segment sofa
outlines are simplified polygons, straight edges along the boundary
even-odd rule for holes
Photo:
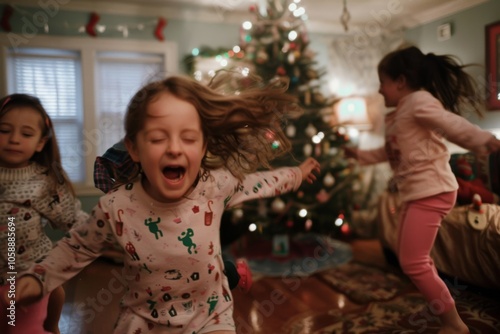
[[[478,287],[500,291],[500,207],[497,203],[486,203],[479,201],[476,195],[476,201],[465,203],[463,199],[459,202],[443,220],[431,253],[432,258],[436,267],[441,274]],[[398,193],[387,190],[380,195],[377,213],[378,235],[387,258],[395,259],[398,231],[398,217],[400,206]],[[493,202],[497,201],[500,194],[500,152],[494,153],[487,156],[477,156],[469,152],[452,154],[450,161],[453,171],[457,173],[457,162],[466,159],[469,163],[475,178],[479,178],[489,192],[495,194]]]

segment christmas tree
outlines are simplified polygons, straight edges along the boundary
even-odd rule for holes
[[[339,237],[349,234],[349,224],[352,193],[351,182],[355,176],[351,166],[343,156],[341,146],[349,143],[350,139],[346,128],[329,124],[332,113],[332,105],[338,100],[333,97],[325,97],[320,88],[325,84],[321,79],[326,72],[316,69],[315,54],[309,48],[309,42],[305,24],[305,10],[295,2],[289,2],[285,0],[267,0],[267,6],[251,6],[250,10],[255,16],[254,22],[244,22],[241,29],[240,44],[241,50],[252,71],[266,81],[271,80],[276,77],[286,77],[289,81],[289,93],[297,96],[305,112],[299,118],[291,120],[285,125],[285,132],[293,144],[292,152],[284,157],[274,161],[274,166],[295,166],[311,155],[321,163],[322,169],[317,181],[312,184],[305,184],[296,192],[269,199],[246,203],[241,207],[232,210],[232,221],[248,224],[249,228],[262,234],[271,236],[313,232]],[[268,134],[272,143],[272,134]]]

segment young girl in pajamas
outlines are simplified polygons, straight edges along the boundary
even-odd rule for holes
[[[97,156],[94,165],[94,183],[95,187],[106,193],[110,191],[125,180],[125,184],[130,177],[135,174],[139,168],[136,163],[132,160],[125,146],[124,140],[121,140],[108,149],[102,156]],[[234,263],[224,258],[224,273],[227,277],[231,291],[238,286],[243,292],[248,292],[252,285],[252,274],[249,266],[247,262],[244,258],[240,258]]]
[[[79,209],[79,202],[75,198],[71,183],[61,168],[61,161],[57,142],[50,118],[40,102],[36,97],[23,94],[13,94],[0,99],[0,292],[11,291],[11,283],[15,283],[15,278],[37,261],[41,261],[54,246],[44,231],[44,219],[54,226],[66,232],[77,219],[87,220],[88,216]],[[11,309],[7,309],[12,298],[7,298],[7,305],[1,304],[0,333],[59,333],[58,323],[64,300],[64,291],[62,287],[54,286],[51,295],[47,295],[37,303],[25,308],[17,308],[14,313],[16,322],[11,322]]]
[[[500,149],[500,142],[490,132],[482,130],[459,115],[463,108],[468,105],[479,113],[476,86],[473,80],[452,57],[443,55],[423,54],[417,47],[410,47],[387,54],[378,65],[380,84],[379,93],[383,95],[386,107],[396,107],[394,111],[387,114],[385,118],[385,147],[367,151],[346,149],[346,155],[357,158],[364,165],[388,160],[394,173],[393,178],[404,206],[400,215],[398,247],[397,252],[401,268],[410,278],[427,300],[432,311],[440,317],[442,325],[440,333],[469,333],[468,328],[459,316],[452,297],[446,285],[439,277],[430,255],[431,250],[442,219],[455,205],[458,184],[449,164],[450,155],[442,139],[446,139],[468,149],[481,153],[487,153]]]
[[[72,230],[67,238],[63,239],[44,261],[32,267],[30,275],[17,280],[17,302],[46,294],[72,277],[98,257],[105,244],[117,242],[125,251],[124,267],[128,288],[122,300],[122,309],[114,330],[116,334],[138,333],[236,333],[235,324],[232,316],[233,302],[227,279],[223,272],[219,231],[221,217],[225,209],[246,201],[296,190],[304,180],[311,182],[316,178],[313,172],[319,171],[319,163],[309,158],[297,167],[282,168],[269,171],[255,172],[261,166],[269,167],[270,160],[288,150],[290,146],[282,130],[282,121],[296,106],[294,98],[286,94],[287,84],[281,81],[276,81],[266,86],[245,89],[236,94],[222,94],[191,79],[176,76],[144,86],[130,101],[125,118],[125,144],[132,158],[141,168],[140,175],[101,197],[88,222]]]

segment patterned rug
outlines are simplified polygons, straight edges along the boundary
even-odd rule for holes
[[[343,333],[347,334],[378,333],[404,334],[415,333],[437,333],[439,329],[439,319],[430,312],[422,295],[418,293],[405,276],[390,273],[388,274],[377,268],[357,263],[349,263],[333,270],[316,274],[317,277],[328,283],[335,289],[343,293],[350,299],[360,305],[359,309],[349,312],[337,309],[324,312],[311,312],[298,315],[290,320],[283,329],[282,333],[293,334],[306,333],[324,334]],[[486,295],[468,291],[466,286],[448,283],[454,296],[458,310],[463,320],[469,327],[472,334],[493,334],[500,333],[500,301],[490,298]]]
[[[351,262],[336,269],[327,271],[317,274],[317,277],[322,280],[336,290],[348,296],[350,300],[358,304],[365,304],[374,301],[384,301],[392,299],[397,294],[414,288],[409,279],[377,268],[354,262]]]
[[[340,266],[349,262],[352,258],[352,251],[351,246],[347,243],[324,236],[311,233],[309,234],[299,235],[290,241],[289,251],[287,255],[273,255],[271,240],[263,238],[244,243],[237,241],[228,248],[224,250],[223,254],[226,259],[234,261],[237,258],[243,257],[247,260],[255,279],[262,277],[273,277],[308,276],[317,272]]]

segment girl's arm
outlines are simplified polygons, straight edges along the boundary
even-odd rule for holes
[[[493,136],[487,141],[486,145],[488,152],[488,153],[495,152],[500,150],[500,140]]]
[[[114,236],[109,223],[103,211],[96,205],[90,218],[85,222],[80,223],[70,230],[64,238],[59,241],[54,249],[52,249],[42,262],[32,265],[26,274],[37,279],[42,287],[43,296],[47,294],[73,277],[102,254],[107,245],[114,242]],[[32,284],[27,284],[31,286],[29,291],[32,292]]]
[[[65,231],[68,231],[76,221],[77,213],[80,209],[80,202],[75,197],[66,183],[62,184],[57,184],[48,177],[47,178],[47,185],[45,189],[47,190],[42,199],[35,203],[36,209],[42,216],[48,219],[52,227]]]
[[[417,122],[423,125],[450,141],[462,147],[477,153],[486,153],[497,145],[495,137],[488,131],[483,130],[476,125],[471,123],[463,117],[445,110],[438,100],[431,100],[426,102],[414,112],[414,116]]]
[[[363,165],[368,165],[385,162],[388,161],[387,153],[386,152],[385,147],[381,147],[376,149],[370,150],[356,150],[356,157],[360,164]]]
[[[29,276],[24,276],[18,279],[16,283],[16,290],[15,301],[17,305],[28,305],[37,301],[39,301],[42,296],[42,285],[35,277],[28,275]],[[0,305],[4,304],[3,307],[10,305],[10,299],[8,295],[8,291],[4,291],[6,292],[0,297]]]
[[[245,177],[244,181],[235,187],[235,191],[227,203],[226,207],[231,207],[246,201],[260,198],[264,198],[278,196],[283,193],[295,191],[299,188],[303,181],[312,182],[317,178],[312,172],[319,172],[319,164],[314,158],[308,158],[298,167],[286,167],[280,168],[270,171],[257,172],[249,174]]]

